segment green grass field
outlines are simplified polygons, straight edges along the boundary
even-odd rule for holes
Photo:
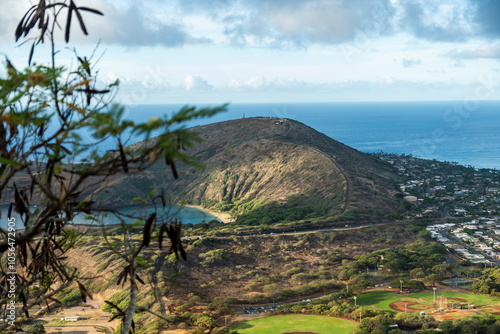
[[[354,322],[342,319],[323,316],[307,315],[301,315],[293,314],[291,315],[273,316],[246,321],[235,324],[231,328],[236,330],[241,334],[278,334],[294,332],[312,332],[320,334],[348,334],[354,332],[359,325]]]
[[[402,295],[393,292],[377,291],[370,292],[358,295],[357,304],[368,307],[373,307],[384,310],[393,310],[388,306],[392,303],[398,301],[405,301],[416,302],[423,305],[439,307],[439,295],[448,298],[460,298],[466,300],[477,307],[482,308],[489,306],[500,306],[500,298],[483,295],[479,295],[457,292],[440,292],[438,288],[436,295],[437,304],[433,304],[433,291],[429,291]],[[493,312],[499,312],[498,311],[491,311]]]

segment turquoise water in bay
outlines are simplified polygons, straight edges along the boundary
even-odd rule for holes
[[[167,205],[164,211],[159,205],[157,213],[158,221],[170,219],[177,219],[184,224],[189,224],[207,223],[213,220],[219,220],[218,218],[202,210],[196,208],[176,205]],[[110,214],[105,217],[100,217],[99,221],[106,225],[119,224],[120,220],[113,215]],[[73,221],[74,224],[88,224],[99,225],[99,223],[86,220],[87,214],[78,214]],[[8,206],[1,206],[1,212],[0,227],[5,229],[7,226],[7,222]],[[120,212],[130,215],[137,214],[139,207],[133,206],[120,209]],[[16,227],[18,229],[22,229],[24,227],[20,218],[14,211],[11,216],[15,219]],[[150,205],[143,216],[147,218],[154,210],[154,207]],[[125,222],[130,223],[134,220],[126,217]]]
[[[188,126],[200,125],[240,118],[243,114],[247,117],[261,116],[287,118],[299,121],[332,138],[363,152],[376,152],[382,150],[390,153],[411,154],[423,158],[457,162],[464,165],[471,165],[478,168],[493,168],[500,169],[500,101],[481,101],[474,105],[459,101],[438,102],[394,102],[332,103],[277,103],[255,104],[231,104],[228,111],[207,119],[191,121]],[[182,105],[140,105],[127,108],[126,117],[135,121],[146,121],[152,116],[167,114],[179,109]],[[129,138],[128,145],[141,139]]]
[[[157,206],[157,222],[169,221],[172,219],[176,219],[184,224],[189,224],[207,223],[213,220],[219,221],[219,219],[205,211],[192,207],[173,205],[167,205],[164,210],[161,206]],[[120,224],[120,220],[115,216],[111,214],[99,218],[99,221],[105,225]],[[142,208],[135,206],[120,208],[119,211],[126,215],[137,215],[139,209]],[[87,224],[92,223],[85,219],[89,215],[85,214],[81,214],[76,216],[72,223],[77,224]],[[153,205],[146,206],[146,211],[142,212],[141,216],[145,219],[156,210]],[[124,218],[125,223],[132,223],[134,219],[128,218]]]

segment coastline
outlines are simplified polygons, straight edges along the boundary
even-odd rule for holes
[[[188,207],[190,207],[198,209],[206,212],[216,217],[222,221],[225,224],[231,223],[235,221],[234,217],[233,217],[228,213],[214,211],[204,207],[201,205],[194,205],[186,204],[183,206]]]

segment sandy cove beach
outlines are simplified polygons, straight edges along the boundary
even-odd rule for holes
[[[221,220],[225,224],[234,222],[236,220],[229,213],[219,212],[208,209],[200,205],[187,205],[187,204],[183,206],[195,208],[206,212],[216,217]]]

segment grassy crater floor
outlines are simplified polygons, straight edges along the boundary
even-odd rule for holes
[[[241,334],[277,334],[292,333],[329,334],[333,333],[340,334],[346,334],[353,333],[359,325],[355,322],[343,319],[329,317],[323,316],[290,314],[292,315],[273,316],[240,322],[231,327],[236,330]]]

